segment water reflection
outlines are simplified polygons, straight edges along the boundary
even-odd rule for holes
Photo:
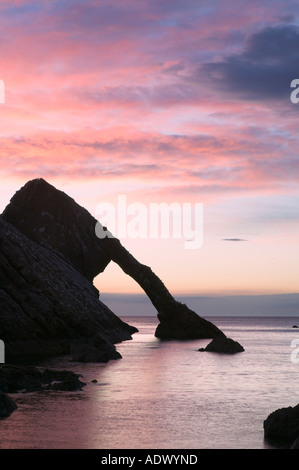
[[[45,366],[53,368],[66,369],[82,374],[86,386],[81,392],[61,392],[55,391],[12,395],[19,409],[0,423],[0,448],[100,448],[104,449],[121,448],[179,448],[268,448],[270,444],[264,443],[262,423],[269,413],[280,407],[297,405],[298,397],[294,392],[297,386],[298,369],[290,361],[285,351],[293,332],[286,331],[282,333],[280,323],[275,330],[256,325],[260,330],[253,333],[252,321],[247,326],[239,323],[237,340],[245,346],[245,352],[231,357],[209,353],[199,353],[197,348],[206,346],[209,340],[179,342],[175,341],[163,342],[154,337],[155,324],[136,325],[141,331],[131,340],[116,346],[124,358],[104,364],[86,364],[74,363],[67,357],[49,361]]]

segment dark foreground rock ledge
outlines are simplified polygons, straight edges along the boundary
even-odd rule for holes
[[[1,391],[0,392],[0,419],[5,418],[6,418],[11,415],[12,412],[17,409],[17,406],[15,402],[6,394]]]
[[[295,405],[297,406],[291,407],[291,406],[283,408],[278,409],[270,414],[266,419],[263,424],[264,430],[264,435],[266,439],[273,440],[277,442],[282,442],[287,443],[295,448],[298,444],[299,436],[299,404]]]
[[[101,239],[96,236],[96,227],[104,228],[88,212],[67,195],[40,178],[30,181],[16,193],[2,215],[3,219],[40,247],[51,253],[52,259],[54,255],[67,265],[91,283],[94,277],[103,271],[111,260],[117,263],[125,273],[132,277],[142,288],[148,296],[156,309],[160,323],[157,328],[155,335],[161,339],[189,339],[214,338],[223,334],[215,325],[199,316],[185,305],[176,301],[156,274],[152,272],[151,268],[137,261],[121,244],[118,239],[106,237]],[[61,289],[57,307],[52,309],[55,313],[64,311],[67,302],[60,303],[61,298],[65,296],[67,290]],[[39,314],[44,324],[44,316],[51,320],[51,313],[43,314],[42,308],[38,308]],[[30,256],[26,267],[22,267],[23,271],[28,271],[32,257],[29,250],[25,250]],[[31,321],[30,317],[35,315],[33,307],[27,318]],[[63,342],[65,325],[63,321],[61,338]],[[35,279],[41,293],[41,287],[39,281]],[[27,289],[25,294],[30,296],[31,292]],[[83,320],[84,330],[88,322]],[[20,299],[16,299],[17,303],[21,306]],[[9,292],[11,298],[16,293]],[[120,335],[119,340],[127,339]],[[70,271],[66,267],[62,270]],[[70,302],[70,309],[74,306]],[[78,329],[76,324],[74,331]]]
[[[71,371],[63,370],[55,370],[49,369],[41,370],[34,366],[26,366],[7,364],[0,366],[0,390],[5,393],[32,392],[48,390],[55,390],[74,391],[81,390],[87,384],[80,380],[82,376]]]
[[[0,418],[7,418],[13,411],[17,409],[17,405],[13,399],[6,394],[11,393],[16,394],[16,393],[39,392],[50,390],[55,391],[80,391],[87,384],[80,380],[82,376],[71,371],[63,370],[56,370],[48,369],[42,370],[33,366],[29,366],[9,364],[4,364],[0,366]]]

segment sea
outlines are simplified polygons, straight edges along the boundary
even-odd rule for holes
[[[299,399],[299,329],[294,328],[297,318],[291,317],[209,317],[227,336],[238,341],[246,351],[232,355],[197,351],[208,344],[210,340],[170,341],[161,341],[154,336],[158,320],[155,316],[142,317],[122,317],[124,321],[137,327],[139,332],[133,335],[133,339],[116,345],[123,359],[113,360],[106,364],[72,362],[71,357],[65,356],[45,361],[41,367],[72,370],[82,375],[86,386],[80,391],[73,392],[53,391],[10,394],[19,408],[0,423],[0,449],[229,449],[276,449],[281,445],[264,439],[263,423],[269,414],[279,408],[298,405]]]

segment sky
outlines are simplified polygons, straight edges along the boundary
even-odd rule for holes
[[[41,177],[71,196],[101,221],[103,204],[115,207],[115,218],[122,211],[122,223],[131,230],[120,241],[141,262],[150,266],[174,294],[200,294],[219,295],[242,294],[274,294],[299,292],[299,162],[298,153],[299,103],[291,101],[292,81],[299,78],[299,5],[297,1],[265,0],[127,0],[79,1],[75,0],[13,1],[0,0],[0,120],[0,213],[5,208],[13,194],[29,180]],[[181,236],[174,237],[174,223],[169,222],[169,233],[151,238],[151,204],[176,204],[176,217],[189,224],[189,232],[181,230]],[[101,292],[138,293],[142,290],[113,263],[93,281]],[[190,228],[198,243],[190,244]],[[202,216],[196,219],[196,208],[202,207]],[[126,201],[126,208],[119,206],[119,200]],[[182,210],[190,208],[189,216]]]

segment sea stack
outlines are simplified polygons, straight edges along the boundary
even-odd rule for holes
[[[40,178],[29,181],[13,197],[0,218],[0,304],[1,310],[0,337],[5,343],[7,357],[27,355],[54,355],[74,352],[77,358],[105,361],[119,357],[114,345],[119,342],[130,339],[136,328],[126,324],[99,300],[99,293],[93,284],[94,277],[101,273],[111,261],[115,262],[143,288],[155,307],[160,322],[155,333],[160,339],[185,339],[214,338],[223,334],[217,327],[174,299],[162,282],[150,268],[138,262],[116,238],[98,238],[95,231],[97,220],[85,209],[76,203],[73,199],[44,180]]]

